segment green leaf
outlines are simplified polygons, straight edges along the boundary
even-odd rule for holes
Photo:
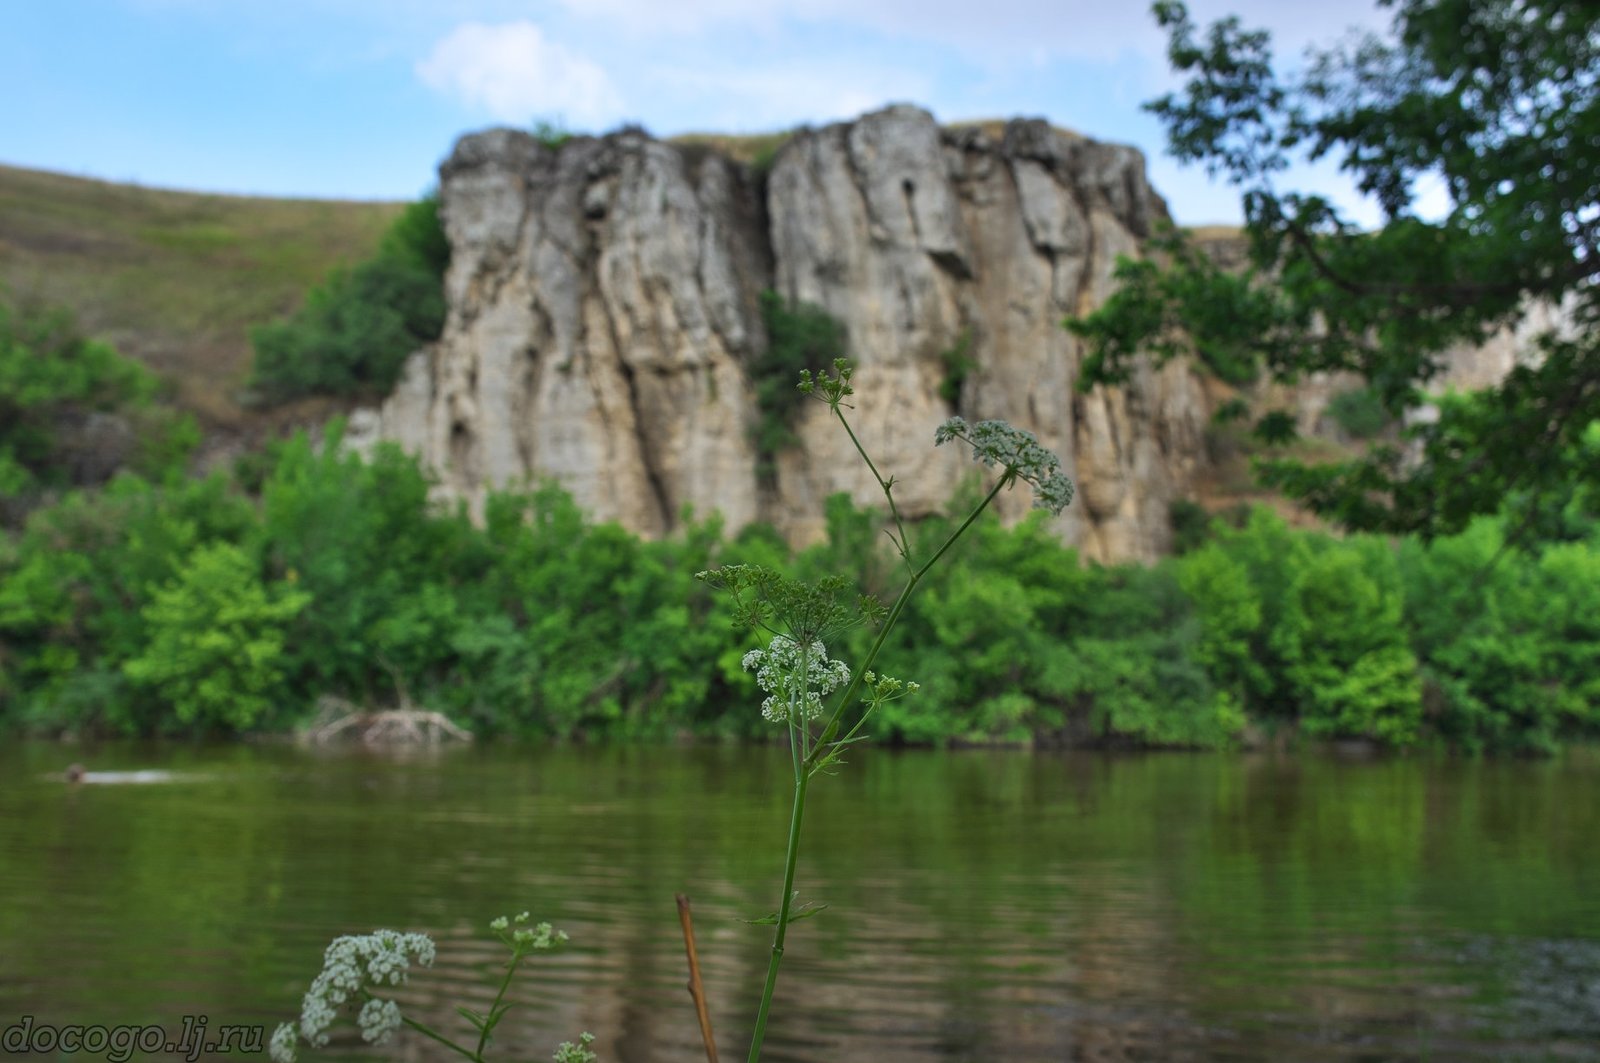
[[[793,923],[815,916],[829,907],[828,903],[806,902],[796,908],[791,909],[788,922]],[[781,913],[775,912],[759,918],[743,920],[748,925],[777,925]]]

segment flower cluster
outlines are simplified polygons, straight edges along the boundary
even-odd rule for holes
[[[526,925],[530,919],[530,914],[524,911],[512,919],[502,916],[491,921],[490,926],[505,944],[519,954],[534,950],[549,950],[569,940],[565,931],[555,930],[549,922],[542,922],[530,928]]]
[[[913,681],[905,682],[886,675],[881,676],[870,670],[863,674],[863,687],[861,698],[871,708],[876,708],[884,703],[918,691],[921,685]]]
[[[821,697],[850,679],[850,669],[844,662],[828,659],[824,646],[820,641],[812,642],[804,655],[799,643],[785,635],[774,636],[766,650],[751,650],[743,657],[743,668],[755,671],[758,686],[770,695],[762,703],[762,715],[771,722],[789,722],[793,711],[793,721],[797,723],[819,718],[823,715]],[[806,658],[803,674],[801,660]]]
[[[1071,503],[1074,492],[1073,484],[1060,470],[1060,462],[1056,455],[1042,446],[1031,432],[1015,428],[1003,421],[987,420],[970,426],[964,419],[957,417],[944,422],[935,432],[935,444],[940,445],[955,439],[965,440],[972,447],[974,459],[992,467],[999,465],[1008,473],[1031,484],[1035,489],[1035,507],[1049,510],[1053,514],[1058,514]]]
[[[366,935],[347,935],[334,939],[325,952],[323,968],[303,998],[298,1035],[318,1047],[328,1044],[327,1032],[341,1007],[354,1002],[369,986],[397,986],[405,983],[412,962],[431,967],[435,957],[435,945],[427,935],[380,930]],[[403,1021],[397,1004],[369,996],[356,1018],[364,1040],[373,1044],[384,1044]],[[280,1024],[270,1040],[269,1052],[275,1063],[292,1063],[297,1057],[297,1039],[294,1024]]]
[[[798,390],[807,395],[816,395],[836,411],[842,403],[843,399],[855,394],[851,380],[853,367],[847,359],[839,358],[834,360],[832,376],[821,370],[814,379],[809,370],[802,370]]]
[[[579,1043],[564,1042],[559,1045],[553,1056],[554,1063],[597,1063],[598,1057],[595,1053],[589,1050],[589,1046],[595,1039],[593,1034],[585,1032],[580,1035]]]
[[[363,1040],[371,1044],[380,1045],[386,1043],[388,1039],[401,1024],[402,1018],[399,1007],[394,1001],[374,998],[368,1001],[359,1012],[357,1021],[362,1033]]]

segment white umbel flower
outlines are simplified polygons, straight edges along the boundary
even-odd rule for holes
[[[850,679],[850,668],[842,661],[828,659],[824,645],[814,641],[803,655],[799,644],[786,636],[774,636],[767,649],[750,650],[743,659],[743,668],[754,671],[758,686],[770,695],[762,703],[762,715],[770,721],[783,723],[790,719],[791,705],[796,723],[819,718],[823,715],[822,697]],[[805,675],[801,674],[801,657],[805,656]]]
[[[987,420],[970,426],[962,417],[946,420],[935,432],[935,444],[940,445],[958,439],[966,441],[972,448],[974,460],[992,467],[998,465],[1035,488],[1034,506],[1058,514],[1071,503],[1074,493],[1072,482],[1061,472],[1058,456],[1041,445],[1033,433],[1014,427],[1003,421]]]
[[[362,1033],[363,1040],[375,1045],[385,1044],[401,1024],[402,1019],[399,1007],[394,1001],[374,998],[368,1001],[360,1011],[357,1021]]]
[[[276,1063],[297,1063],[298,1034],[293,1023],[282,1023],[276,1028],[269,1042],[269,1056]]]
[[[303,998],[298,1034],[309,1044],[322,1048],[330,1041],[327,1032],[342,1008],[358,1000],[366,988],[404,985],[412,963],[431,967],[436,953],[434,942],[424,934],[379,930],[367,935],[346,935],[335,939],[325,951],[323,967]],[[368,999],[359,1012],[358,1022],[365,1040],[382,1045],[403,1022],[398,1006],[392,1000]],[[294,1063],[297,1050],[294,1026],[286,1024],[275,1030],[268,1049],[275,1063]]]

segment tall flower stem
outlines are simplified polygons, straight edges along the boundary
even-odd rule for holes
[[[404,1025],[437,1042],[469,1060],[475,1063],[481,1063],[481,1053],[474,1053],[435,1032],[425,1025],[407,1017],[403,1016],[401,1020]]]
[[[923,577],[970,527],[987,508],[1002,489],[1012,481],[1009,474],[1001,477],[984,498],[925,563],[915,569],[893,604],[864,660],[852,677],[806,763],[807,775],[815,766],[815,762],[826,752],[837,733],[844,712],[852,704],[865,672],[871,669],[889,633],[897,622],[913,592]]]
[[[759,1059],[772,999],[783,954],[793,895],[793,888],[809,774],[803,771],[797,776],[785,862],[783,891],[767,975],[753,1033],[748,1059],[749,1063],[756,1063]]]
[[[797,731],[805,731],[805,724],[795,725],[793,699],[790,708],[791,756],[795,764],[795,789],[785,862],[783,888],[772,949],[747,1063],[758,1062],[783,954],[794,894],[793,886],[798,858],[801,828],[808,784],[817,762],[828,751],[842,716],[860,687],[862,676],[872,666],[889,632],[898,620],[920,580],[971,526],[1010,481],[1008,475],[1001,477],[994,487],[924,564],[914,570],[894,603],[861,667],[857,669],[822,734],[802,762]]]
[[[909,542],[901,516],[892,494],[893,480],[884,478],[862,445],[841,411],[836,406],[833,411],[844,428],[855,448],[870,470],[885,496],[898,532],[898,540],[894,535],[890,536],[896,545],[897,551],[909,568],[914,567],[909,554]]]
[[[509,962],[495,999],[480,1030],[480,1035],[474,1056],[475,1059],[481,1060],[493,1028],[497,1023],[500,1016],[501,1005],[522,956],[521,949],[514,948],[512,957]]]
[[[835,359],[833,373],[813,377],[809,370],[801,374],[800,390],[827,403],[885,495],[897,531],[888,533],[911,574],[887,614],[875,602],[869,611],[864,601],[861,612],[883,620],[864,660],[854,670],[831,715],[813,741],[809,720],[796,714],[797,699],[808,716],[812,702],[810,673],[806,654],[822,625],[813,611],[804,622],[804,632],[799,638],[800,673],[788,677],[791,758],[795,772],[795,789],[785,863],[783,888],[770,960],[748,1058],[749,1063],[758,1062],[792,913],[793,889],[807,787],[812,776],[838,762],[839,752],[856,739],[868,713],[902,685],[895,679],[876,680],[868,704],[842,739],[838,737],[845,712],[854,707],[864,680],[922,578],[972,526],[1003,489],[1023,479],[1035,488],[1035,504],[1058,514],[1071,500],[1073,485],[1061,472],[1059,459],[1040,445],[1034,435],[993,419],[970,426],[959,417],[949,419],[935,431],[935,446],[959,438],[972,446],[975,459],[1003,469],[994,486],[924,563],[917,565],[910,556],[909,538],[892,492],[894,480],[881,474],[843,414],[844,399],[855,392],[850,383],[853,370],[846,359]],[[736,566],[732,587],[769,586],[774,582],[758,566],[754,580],[746,566]],[[759,605],[748,610],[751,626],[764,626]],[[795,623],[785,620],[789,636],[795,635]]]

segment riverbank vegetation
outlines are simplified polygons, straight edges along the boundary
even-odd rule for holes
[[[0,303],[0,518],[19,514],[45,491],[104,482],[122,466],[155,476],[183,465],[199,436],[194,420],[161,401],[162,383],[154,373],[105,344],[85,338],[64,312],[25,303],[12,307]]]
[[[321,694],[377,706],[409,698],[486,735],[643,739],[682,735],[752,737],[762,732],[753,680],[739,666],[749,640],[733,629],[731,606],[691,576],[726,559],[805,577],[841,572],[868,594],[889,592],[899,563],[881,532],[884,515],[831,500],[826,541],[798,553],[760,524],[731,534],[713,517],[692,517],[676,536],[648,543],[613,524],[592,523],[558,487],[490,495],[483,524],[429,500],[429,481],[412,458],[382,446],[367,460],[340,449],[336,431],[319,447],[303,434],[207,479],[123,473],[104,487],[68,490],[0,540],[0,727],[37,734],[189,735],[290,730],[308,723]],[[1506,549],[1504,524],[1492,516],[1432,543],[1296,530],[1265,508],[1206,525],[1187,553],[1151,567],[1085,565],[1035,518],[1008,529],[983,520],[907,610],[884,652],[923,686],[917,698],[887,703],[870,724],[881,741],[1213,746],[1294,735],[1536,753],[1600,733],[1600,526],[1575,503],[1553,538],[1536,548]],[[941,541],[950,529],[938,518],[910,526],[912,540]],[[845,635],[839,653],[860,657],[870,630]]]

